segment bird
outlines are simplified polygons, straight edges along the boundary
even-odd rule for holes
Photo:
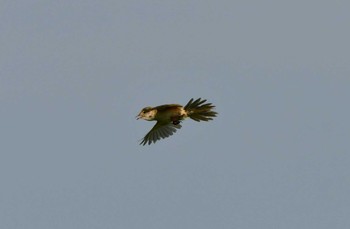
[[[199,98],[195,100],[193,98],[184,106],[177,104],[167,104],[154,107],[144,107],[136,117],[137,120],[141,119],[149,121],[157,121],[153,127],[144,137],[140,143],[140,145],[144,145],[148,144],[155,143],[159,140],[169,137],[182,127],[180,123],[187,118],[189,118],[198,122],[203,121],[208,121],[213,119],[218,113],[212,110],[216,107],[210,103],[204,103],[208,100]]]

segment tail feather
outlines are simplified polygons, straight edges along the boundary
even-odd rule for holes
[[[218,112],[213,111],[212,109],[216,107],[211,104],[213,103],[209,103],[203,104],[208,100],[201,100],[201,98],[198,99],[194,101],[193,97],[186,105],[184,108],[186,111],[189,117],[194,120],[199,122],[200,121],[207,121],[212,120],[212,117],[216,117],[217,113]]]

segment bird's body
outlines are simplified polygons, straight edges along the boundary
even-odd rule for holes
[[[207,121],[212,120],[212,117],[215,117],[217,113],[211,110],[216,106],[212,106],[211,103],[203,104],[207,100],[201,100],[200,98],[195,101],[192,99],[184,106],[177,104],[169,104],[153,107],[147,107],[143,108],[137,117],[148,121],[158,121],[155,125],[146,135],[143,139],[140,144],[149,144],[154,143],[162,138],[167,138],[177,131],[176,130],[181,128],[180,122],[188,117],[196,121]]]
[[[184,119],[186,115],[186,112],[181,105],[177,104],[170,104],[168,105],[164,105],[158,106],[153,109],[157,111],[158,112],[156,112],[154,120],[161,121],[161,122],[178,121]]]

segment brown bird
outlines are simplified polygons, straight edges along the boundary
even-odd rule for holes
[[[193,98],[184,106],[177,104],[169,104],[153,107],[146,107],[142,109],[140,113],[135,117],[138,119],[143,119],[149,121],[157,121],[153,128],[147,133],[141,142],[140,145],[150,144],[173,135],[177,130],[181,128],[180,122],[188,117],[196,121],[207,121],[212,120],[212,117],[216,117],[217,112],[213,111],[214,106],[210,103],[204,103],[208,100],[201,100],[201,97],[193,102]]]

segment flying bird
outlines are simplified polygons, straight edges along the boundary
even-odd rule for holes
[[[212,117],[216,117],[217,112],[213,111],[214,106],[210,103],[204,103],[208,100],[201,100],[201,98],[195,100],[195,102],[193,98],[184,106],[177,104],[167,104],[159,106],[153,107],[144,107],[136,117],[138,119],[143,119],[149,121],[158,121],[149,132],[145,136],[141,141],[140,145],[144,145],[154,143],[159,140],[166,138],[172,135],[179,129],[182,127],[180,123],[183,119],[190,118],[198,122],[201,121],[207,121],[212,120]]]

